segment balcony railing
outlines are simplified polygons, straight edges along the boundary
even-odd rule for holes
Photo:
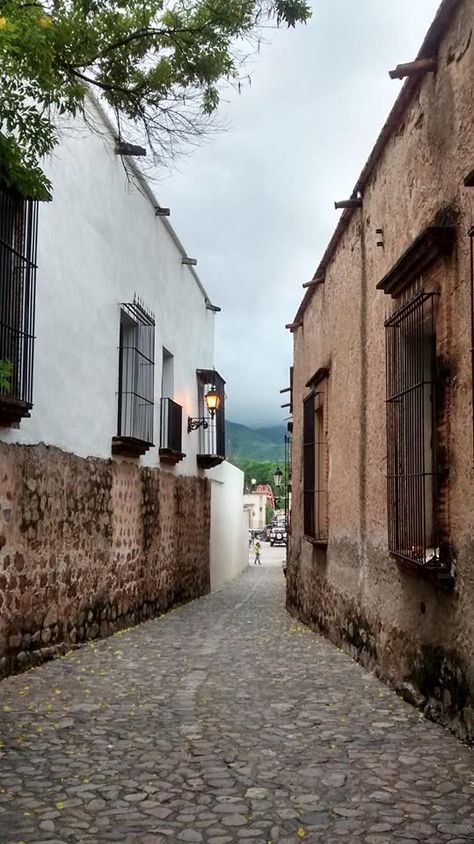
[[[183,459],[185,456],[182,451],[182,407],[170,398],[161,398],[160,431],[160,448],[159,446],[160,459],[165,462],[176,463]]]
[[[199,393],[199,417],[207,418],[208,424],[207,428],[199,428],[199,440],[197,460],[199,468],[209,469],[222,463],[225,459],[225,380],[214,370],[199,369],[197,373]],[[213,418],[208,414],[205,404],[205,395],[209,388],[215,388],[220,397],[220,405]]]

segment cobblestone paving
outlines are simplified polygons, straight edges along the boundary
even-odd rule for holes
[[[161,842],[210,842],[217,844],[314,842],[372,844],[423,842],[474,843],[474,754],[443,729],[428,722],[337,649],[284,614],[283,580],[279,568],[251,569],[232,587],[108,640],[93,643],[57,661],[1,683],[0,844],[47,842],[124,842],[128,844],[157,844]]]

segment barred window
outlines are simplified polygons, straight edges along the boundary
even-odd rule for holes
[[[17,422],[24,416],[28,416],[33,404],[33,371],[35,304],[37,238],[38,218],[38,203],[0,187],[0,358],[3,376],[0,385],[0,422],[7,425]]]
[[[163,346],[162,351],[162,383],[160,409],[160,439],[159,452],[161,461],[175,464],[185,457],[182,451],[182,407],[173,400],[174,392],[174,356]]]
[[[119,372],[118,405],[118,434],[113,441],[113,453],[125,453],[134,456],[144,453],[153,445],[154,415],[154,375],[155,353],[155,319],[136,298],[132,303],[121,305],[120,322]]]
[[[325,543],[328,538],[328,454],[327,431],[327,379],[323,379],[304,401],[303,420],[303,488],[304,534],[308,537]]]
[[[386,321],[386,345],[388,500],[388,532],[390,553],[428,567],[439,564],[439,544],[436,507],[437,477],[436,444],[436,341],[434,307],[435,294],[420,290]]]
[[[207,427],[203,426],[199,428],[199,439],[197,461],[199,468],[209,469],[225,461],[225,381],[216,370],[198,369],[197,373],[198,403],[198,417],[207,419]],[[220,398],[219,407],[212,418],[208,413],[205,400],[205,395],[212,387],[216,390]]]

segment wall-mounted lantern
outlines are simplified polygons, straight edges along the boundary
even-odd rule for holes
[[[138,145],[132,144],[127,142],[120,138],[116,138],[115,153],[117,155],[129,157],[142,157],[146,156],[146,149]]]
[[[281,471],[279,467],[278,466],[274,474],[274,484],[277,489],[281,486],[283,476]]]
[[[221,401],[221,398],[217,391],[215,386],[212,386],[204,396],[205,404],[211,418],[211,420],[219,409]],[[196,418],[188,417],[188,433],[201,427],[206,430],[209,426],[208,418]]]

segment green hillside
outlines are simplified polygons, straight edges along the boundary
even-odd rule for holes
[[[226,421],[226,452],[229,458],[235,457],[261,461],[284,461],[284,445],[285,425],[280,425],[262,428],[251,428],[234,422]]]

